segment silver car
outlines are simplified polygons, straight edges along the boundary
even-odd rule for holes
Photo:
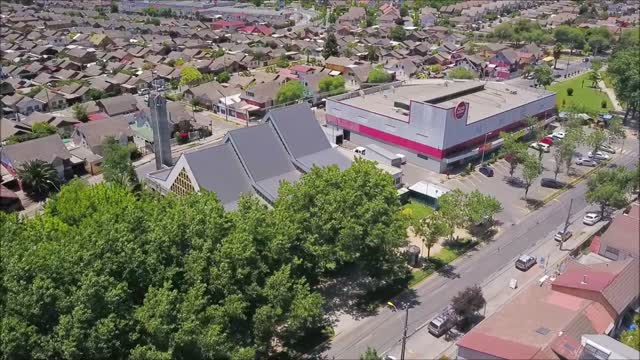
[[[588,158],[582,157],[577,159],[576,160],[576,165],[579,165],[593,167],[597,166],[597,162],[595,160]]]
[[[598,148],[601,150],[608,153],[615,154],[616,152],[616,150],[612,147],[608,145],[604,144],[606,145],[602,145]]]

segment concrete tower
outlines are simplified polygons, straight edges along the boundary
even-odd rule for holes
[[[149,105],[151,117],[151,125],[153,130],[155,159],[156,165],[156,169],[160,169],[164,166],[168,167],[172,166],[171,150],[170,143],[170,136],[171,132],[169,128],[168,116],[165,97],[162,94],[152,91],[149,97]]]

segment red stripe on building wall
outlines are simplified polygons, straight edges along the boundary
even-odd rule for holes
[[[443,154],[442,150],[388,133],[347,120],[331,115],[327,114],[326,117],[327,122],[334,124],[340,127],[387,143],[396,145],[418,153],[419,153],[438,159],[443,159]]]

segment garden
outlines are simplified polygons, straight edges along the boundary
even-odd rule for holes
[[[556,92],[558,108],[562,110],[572,110],[575,112],[583,112],[594,116],[602,112],[608,112],[613,108],[611,101],[606,93],[600,90],[597,85],[593,86],[589,73],[565,81],[556,83],[548,87],[548,90]],[[605,103],[605,107],[601,106]]]

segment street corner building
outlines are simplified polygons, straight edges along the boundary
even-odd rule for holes
[[[326,122],[344,130],[345,139],[360,136],[402,149],[415,155],[415,163],[433,171],[444,172],[451,168],[465,163],[477,156],[492,143],[498,146],[500,132],[516,131],[526,126],[524,119],[533,115],[546,125],[556,118],[556,93],[530,88],[521,88],[499,82],[433,80],[414,80],[410,82],[398,82],[374,87],[329,98],[326,102]]]

